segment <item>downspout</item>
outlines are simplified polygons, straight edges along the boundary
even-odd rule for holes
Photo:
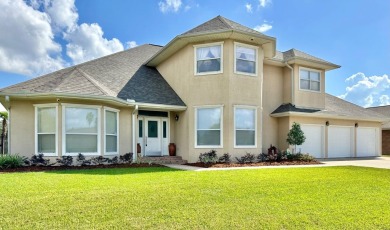
[[[138,155],[136,147],[136,119],[138,112],[138,105],[135,105],[135,108],[132,113],[132,139],[133,147],[132,145],[133,158],[133,162],[136,162],[137,160]]]
[[[5,101],[8,102],[8,113],[7,130],[7,143],[8,147],[7,151],[9,151],[6,153],[10,154],[11,152],[11,134],[10,136],[11,132],[11,111],[10,100],[9,96],[5,96]]]
[[[285,65],[291,70],[291,104],[294,105],[295,105],[294,87],[294,71],[292,67],[286,62],[285,61]]]

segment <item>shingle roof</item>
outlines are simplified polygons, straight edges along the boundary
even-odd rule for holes
[[[382,120],[386,120],[386,117],[378,113],[371,111],[359,106],[329,94],[326,94],[325,99],[325,110],[315,110],[311,109],[297,108],[290,104],[281,105],[274,111],[270,114],[276,114],[280,113],[291,112],[310,113],[314,115],[320,115],[323,117],[330,116],[347,117],[366,120],[369,119]]]
[[[204,33],[209,32],[213,32],[225,30],[235,30],[248,33],[254,33],[259,35],[263,35],[263,34],[257,31],[242,25],[236,22],[230,20],[219,15],[219,16],[216,17],[192,29],[182,34],[183,35],[192,35]]]
[[[373,107],[365,108],[368,110],[376,112],[381,114],[386,117],[390,119],[390,105],[386,105],[388,106],[381,106]],[[390,122],[386,122],[388,123],[384,123],[382,126],[383,129],[390,129]]]
[[[327,61],[314,56],[308,54],[302,51],[295,49],[291,49],[283,52],[277,51],[276,50],[276,54],[272,59],[279,61],[287,62],[296,58],[298,58],[305,59],[305,60],[318,62],[330,65],[334,65],[337,66],[337,65]]]
[[[155,68],[143,66],[144,62],[161,49],[161,46],[149,45],[143,45],[137,47],[103,57],[45,75],[34,79],[1,89],[0,93],[66,93],[80,95],[117,97],[125,100],[130,99],[135,100],[136,102],[184,106],[184,103]]]

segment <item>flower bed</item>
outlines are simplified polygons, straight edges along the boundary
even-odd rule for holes
[[[242,167],[263,166],[273,166],[294,165],[311,165],[322,164],[322,163],[316,160],[312,160],[314,161],[292,161],[272,162],[266,162],[246,163],[242,163],[244,164],[238,163],[205,163],[201,162],[193,163],[187,163],[186,165],[199,167],[208,168],[219,168],[238,167]]]

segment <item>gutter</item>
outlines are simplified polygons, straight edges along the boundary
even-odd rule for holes
[[[294,71],[292,67],[287,63],[287,61],[283,63],[291,70],[291,91],[292,89],[291,94],[291,104],[294,105],[295,105],[294,87]]]
[[[138,157],[138,155],[136,147],[137,146],[136,141],[136,118],[138,115],[138,105],[135,105],[135,108],[132,113],[132,139],[133,147],[132,145],[133,157],[133,162],[136,162]]]

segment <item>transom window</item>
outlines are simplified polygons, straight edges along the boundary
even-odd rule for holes
[[[300,69],[300,89],[315,91],[319,92],[320,90],[320,73],[319,71],[304,69]]]
[[[257,49],[254,47],[238,43],[235,43],[235,72],[248,75],[253,75],[251,76],[257,75]]]
[[[235,147],[256,147],[256,110],[255,108],[243,107],[235,107],[234,116],[235,114]]]
[[[214,44],[216,45],[197,46],[193,46],[195,47],[196,57],[196,67],[195,74],[197,75],[206,74],[221,73],[222,71],[222,44]]]
[[[108,155],[114,154],[118,154],[118,112],[116,111],[109,110],[105,110],[105,154]]]
[[[207,108],[196,108],[196,138],[195,142],[197,147],[222,147],[222,107],[209,107]]]
[[[57,109],[54,105],[53,107],[36,107],[36,155],[41,153],[47,156],[57,156],[57,147],[56,143],[57,135],[56,136],[57,130]]]
[[[99,128],[100,118],[99,114],[100,108],[90,108],[65,106],[64,109],[64,125],[65,142],[63,155],[76,155],[79,153],[86,155],[99,155]]]

